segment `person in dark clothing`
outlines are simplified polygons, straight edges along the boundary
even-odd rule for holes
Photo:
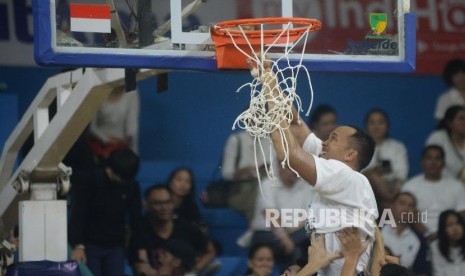
[[[192,171],[188,168],[178,168],[173,171],[170,176],[167,182],[167,187],[171,194],[174,206],[174,214],[176,218],[181,218],[187,221],[192,222],[197,225],[204,225],[204,222],[200,214],[199,208],[195,202],[195,182],[194,177]]]
[[[171,242],[176,241],[180,241],[184,242],[193,248],[195,252],[195,264],[192,271],[201,271],[209,265],[215,256],[215,252],[212,244],[208,242],[207,237],[193,224],[182,219],[173,219],[174,204],[170,193],[166,186],[157,185],[150,188],[145,192],[145,200],[144,205],[147,213],[143,221],[143,225],[140,233],[132,241],[131,260],[136,274],[152,275],[162,267],[161,258]]]
[[[132,233],[138,233],[141,226],[141,197],[138,183],[134,180],[139,168],[139,159],[135,153],[128,149],[123,149],[112,152],[106,161],[105,165],[87,173],[81,172],[72,177],[73,188],[70,195],[71,199],[71,209],[69,231],[69,241],[73,247],[72,260],[85,262],[94,275],[122,275],[124,271],[124,248],[126,237],[126,220],[128,216]]]

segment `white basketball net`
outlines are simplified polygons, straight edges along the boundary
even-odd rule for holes
[[[285,26],[283,26],[283,30],[270,45],[264,45],[263,40],[263,23],[260,27],[261,31],[261,46],[260,57],[253,49],[243,29],[240,25],[238,27],[249,46],[252,52],[252,56],[243,51],[236,43],[233,36],[226,30],[236,48],[242,53],[251,61],[259,67],[250,71],[254,79],[250,82],[245,84],[238,88],[237,93],[250,88],[250,103],[249,108],[239,115],[236,119],[233,125],[234,130],[236,126],[247,131],[254,139],[254,147],[256,167],[258,177],[260,185],[260,190],[263,195],[260,179],[260,173],[257,161],[257,143],[263,158],[263,159],[268,166],[265,165],[266,172],[269,179],[276,179],[272,167],[273,159],[271,153],[270,156],[265,156],[262,143],[260,138],[265,138],[269,143],[270,153],[272,146],[270,135],[273,131],[280,131],[282,144],[285,153],[285,157],[281,164],[284,168],[285,164],[298,175],[296,171],[292,169],[289,163],[289,157],[288,144],[283,131],[288,128],[293,119],[292,108],[295,102],[297,112],[303,111],[302,106],[302,102],[299,96],[296,92],[299,73],[303,70],[306,74],[310,89],[310,105],[306,114],[307,117],[310,112],[313,101],[313,90],[309,72],[306,67],[302,65],[303,57],[311,27],[311,24],[304,33],[297,41],[292,44],[289,39],[289,32],[292,26],[291,21]],[[284,48],[284,54],[276,60],[272,61],[271,69],[276,76],[276,82],[271,82],[277,84],[272,88],[269,81],[262,84],[261,79],[264,78],[264,61],[267,55],[274,47]],[[300,58],[296,65],[292,65],[289,55],[294,49],[297,44],[301,47]],[[271,100],[268,94],[265,98],[264,88],[269,88],[271,92],[278,87],[279,96],[273,96]],[[287,37],[287,41],[286,45],[277,45],[276,42],[283,37]],[[267,110],[266,106],[269,101],[274,102],[275,106],[272,110]],[[288,123],[282,124],[283,120]]]

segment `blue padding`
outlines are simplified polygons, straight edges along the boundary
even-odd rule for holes
[[[38,261],[33,262],[24,262],[13,265],[8,267],[6,275],[9,276],[58,276],[81,276],[77,262],[72,261],[64,262]]]
[[[35,35],[34,38],[34,57],[37,64],[45,66],[99,67],[117,67],[126,68],[130,67],[141,68],[186,69],[190,69],[206,71],[218,71],[216,61],[214,58],[158,56],[142,55],[112,54],[70,53],[65,53],[55,52],[52,47],[51,38],[50,5],[51,1],[33,0],[34,30]],[[405,60],[401,62],[359,61],[339,61],[317,60],[306,61],[302,63],[312,71],[361,72],[394,72],[405,73],[415,71],[416,23],[416,18],[414,13],[405,13]],[[117,49],[108,49],[112,52],[117,52]],[[77,48],[76,51],[82,50],[84,48]]]

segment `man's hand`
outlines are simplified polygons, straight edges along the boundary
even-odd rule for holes
[[[290,266],[281,276],[293,276],[297,275],[297,274],[301,268],[301,267],[297,265],[292,265],[294,266]]]
[[[336,259],[342,258],[342,254],[340,252],[332,253],[327,253],[325,245],[325,238],[324,234],[318,235],[316,233],[312,233],[311,240],[311,245],[308,249],[308,263],[312,263],[320,268],[324,268],[331,262]]]
[[[83,246],[76,246],[72,252],[71,257],[71,259],[77,262],[79,262],[86,263],[87,259],[86,258],[85,250]]]
[[[156,276],[157,274],[156,270],[155,270],[147,263],[140,262],[134,264],[134,269],[136,273],[136,275],[141,276]]]
[[[353,257],[358,259],[366,250],[371,241],[367,238],[362,244],[361,240],[361,236],[359,228],[352,227],[343,229],[336,233],[341,243],[342,249],[341,247],[341,252],[345,258]]]
[[[334,260],[342,257],[342,254],[338,252],[334,253],[329,253],[326,251],[324,234],[322,235],[317,235],[316,233],[312,233],[311,240],[311,245],[308,249],[308,262],[306,266],[297,274],[297,276],[312,275],[328,265],[328,264]]]

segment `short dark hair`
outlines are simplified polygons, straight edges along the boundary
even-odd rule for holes
[[[375,147],[375,143],[372,137],[371,137],[365,132],[361,128],[350,125],[351,128],[355,129],[355,133],[350,136],[351,144],[355,149],[358,153],[358,171],[360,171],[366,167],[371,161],[374,153]]]
[[[147,199],[150,195],[152,192],[157,191],[166,191],[169,195],[170,193],[170,192],[166,185],[163,183],[156,183],[145,190],[144,194],[144,198]]]
[[[417,200],[416,198],[412,193],[408,192],[400,192],[396,194],[393,200],[393,202],[396,202],[399,197],[403,195],[406,195],[411,197],[414,201],[414,205],[416,206],[417,204]]]
[[[380,272],[380,276],[413,276],[413,274],[407,268],[402,266],[398,264],[388,264],[390,263],[383,265]]]
[[[111,152],[106,161],[107,166],[111,168],[114,173],[124,180],[133,180],[135,179],[139,169],[139,162],[140,164],[139,158],[132,150],[128,149],[119,149]]]
[[[189,244],[186,242],[182,240],[171,239],[166,242],[166,246],[165,250],[169,252],[175,257],[181,260],[181,264],[184,269],[188,271],[189,271],[194,268],[195,262],[196,252],[194,248]]]
[[[310,128],[314,128],[315,126],[321,119],[325,114],[334,114],[337,118],[337,113],[335,109],[331,106],[327,104],[320,104],[311,115],[310,117],[309,124]]]
[[[443,72],[443,79],[445,83],[449,86],[453,86],[453,80],[452,80],[454,75],[460,72],[465,72],[465,60],[461,59],[451,59],[445,66]]]
[[[445,159],[445,152],[442,146],[434,144],[426,146],[425,146],[423,150],[422,151],[422,158],[424,158],[427,152],[431,150],[434,150],[439,151],[441,156],[444,161]]]

